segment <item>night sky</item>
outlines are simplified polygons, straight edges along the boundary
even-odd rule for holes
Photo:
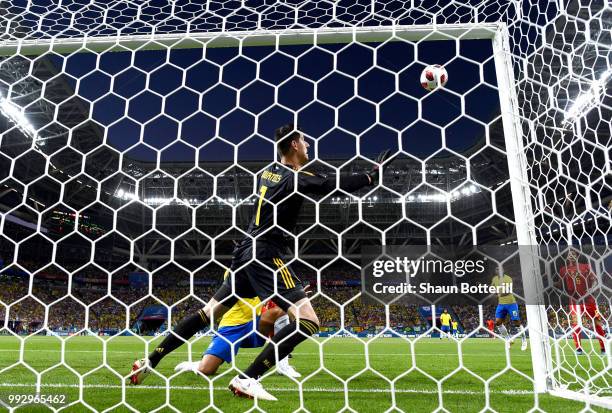
[[[296,119],[308,137],[317,141],[318,157],[322,159],[345,159],[358,153],[371,158],[384,148],[402,149],[422,159],[442,148],[442,131],[434,125],[443,127],[448,148],[459,151],[468,148],[485,135],[485,127],[477,122],[489,123],[500,114],[491,40],[463,40],[458,44],[454,41],[425,41],[417,45],[405,42],[354,44],[335,44],[319,46],[281,46],[277,51],[267,46],[235,48],[179,49],[129,52],[85,53],[72,54],[66,61],[65,72],[80,81],[71,82],[77,94],[93,103],[92,118],[107,128],[107,143],[131,157],[148,161],[155,161],[155,151],[139,143],[140,139],[157,149],[165,148],[161,153],[161,162],[194,160],[196,150],[186,144],[199,148],[199,160],[227,160],[233,157],[232,146],[214,138],[218,136],[239,145],[238,160],[271,160],[275,149],[265,138],[271,138],[275,128]],[[425,64],[443,64],[450,75],[445,89],[427,93],[420,85],[419,77]],[[464,96],[463,108],[466,116],[462,116],[462,103],[459,94]],[[272,86],[279,86],[277,94]]]

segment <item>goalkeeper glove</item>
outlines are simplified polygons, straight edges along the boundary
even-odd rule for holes
[[[379,154],[375,160],[376,165],[370,170],[367,174],[370,180],[370,185],[376,185],[378,182],[380,172],[380,168],[383,163],[388,159],[391,153],[391,149],[386,149]]]

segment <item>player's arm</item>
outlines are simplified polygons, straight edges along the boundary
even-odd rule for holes
[[[563,280],[565,275],[566,270],[565,267],[561,267],[559,273],[559,275],[554,279],[553,283],[554,287],[560,290],[564,290],[564,284]]]
[[[390,156],[390,150],[385,150],[375,159],[376,165],[368,173],[353,175],[341,175],[339,188],[347,192],[354,192],[364,187],[378,183],[380,165]],[[316,194],[321,195],[326,195],[336,190],[336,182],[335,178],[328,178],[305,171],[298,172],[298,188],[299,192]]]
[[[302,193],[308,193],[321,195],[325,195],[333,192],[336,188],[336,182],[335,178],[329,178],[303,171],[298,174],[298,190]],[[370,177],[366,174],[358,174],[360,175],[344,176],[340,176],[340,189],[341,189],[347,192],[353,192],[371,184]]]
[[[591,269],[590,265],[585,263],[584,267],[586,275],[586,280],[587,284],[586,284],[588,291],[592,293],[595,289],[596,290],[599,284],[599,281],[596,275]]]
[[[585,264],[585,271],[587,274],[587,278],[589,282],[594,284],[588,284],[590,285],[594,285],[598,283],[598,279],[596,275],[591,269],[590,265],[589,264]]]

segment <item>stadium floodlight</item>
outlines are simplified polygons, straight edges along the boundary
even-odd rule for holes
[[[564,118],[564,124],[568,125],[574,122],[578,119],[586,114],[600,103],[605,91],[606,85],[612,74],[612,68],[608,68],[597,79],[592,82],[588,90],[582,94],[580,94],[566,111]]]
[[[200,200],[196,198],[186,198],[178,199],[167,197],[146,197],[143,201],[145,204],[155,206],[165,204],[167,203],[172,204],[181,204],[195,206],[202,204]],[[139,198],[136,194],[120,189],[115,193],[115,197],[125,200],[138,200]]]
[[[136,194],[123,189],[124,188],[119,188],[115,194],[115,197],[119,198],[123,200],[134,200],[139,198]]]
[[[410,202],[414,201],[426,203],[433,202],[441,202],[454,201],[463,198],[468,197],[481,192],[481,190],[478,186],[470,184],[461,188],[460,190],[453,190],[452,192],[443,194],[439,193],[431,194],[420,194],[416,197],[413,195],[409,195],[406,199]],[[378,197],[374,197],[375,202]]]
[[[19,107],[3,96],[2,92],[0,92],[0,113],[12,122],[23,132],[32,139],[37,145],[44,145],[44,140],[42,140],[38,134],[37,130],[30,122]]]

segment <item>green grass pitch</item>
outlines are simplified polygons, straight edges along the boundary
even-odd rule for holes
[[[577,412],[585,408],[584,403],[544,395],[534,396],[529,378],[532,374],[530,352],[521,352],[518,343],[512,347],[507,358],[502,341],[487,339],[468,339],[459,346],[456,342],[426,338],[411,341],[395,338],[380,338],[363,342],[352,338],[333,338],[307,341],[298,347],[291,362],[303,375],[301,384],[273,374],[264,379],[263,384],[280,401],[258,403],[262,410],[273,412],[289,412],[300,408],[298,385],[303,386],[303,406],[311,412],[331,412],[349,408],[361,412],[382,412],[394,406],[406,412],[432,411],[442,407],[448,411],[464,413],[482,411],[488,403],[485,385],[489,385],[488,405],[497,412],[521,412],[536,407],[548,412]],[[187,346],[183,346],[163,360],[157,370],[168,379],[153,375],[141,386],[122,386],[123,379],[109,368],[126,375],[134,359],[143,356],[145,349],[144,341],[154,338],[120,337],[102,339],[82,336],[60,338],[36,336],[28,338],[24,343],[21,355],[19,339],[4,335],[0,339],[0,399],[6,402],[10,394],[35,394],[37,381],[36,372],[41,373],[41,395],[65,395],[66,405],[81,398],[82,402],[66,408],[65,412],[83,412],[89,407],[97,410],[130,411],[121,403],[123,395],[128,406],[141,411],[174,411],[166,403],[181,411],[192,412],[201,410],[233,412],[246,411],[254,406],[254,401],[233,397],[226,388],[236,371],[225,365],[211,381],[189,372],[172,377],[174,365],[187,359]],[[584,356],[573,365],[580,374],[586,375],[603,367],[598,357]],[[253,358],[258,349],[242,349],[237,359],[237,366],[244,369]],[[192,352],[195,361],[211,339],[204,336],[193,343]],[[51,411],[42,405],[29,405],[17,411],[22,412]],[[76,373],[83,375],[81,383]],[[571,354],[568,359],[578,360]],[[18,363],[22,356],[25,363]]]

